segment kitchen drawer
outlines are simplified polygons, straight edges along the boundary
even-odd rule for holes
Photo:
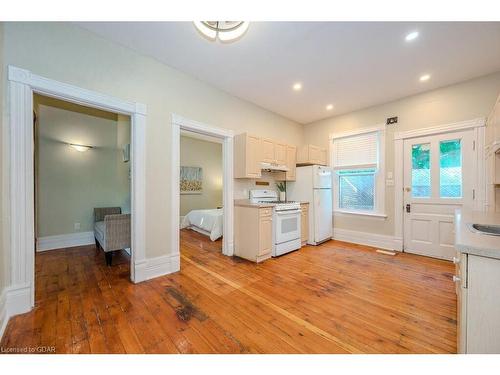
[[[271,216],[273,211],[272,207],[269,207],[265,208],[260,208],[259,211],[259,215],[260,217]]]

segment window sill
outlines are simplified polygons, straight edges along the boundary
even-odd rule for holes
[[[340,210],[336,210],[335,209],[334,214],[347,215],[355,215],[372,217],[381,218],[387,218],[387,216],[388,215],[379,213],[371,212],[354,211]]]

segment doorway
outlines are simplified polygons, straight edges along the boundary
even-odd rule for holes
[[[176,266],[176,270],[180,270],[180,220],[178,219],[180,211],[180,183],[181,163],[180,158],[181,136],[181,132],[188,132],[199,137],[208,137],[218,139],[222,144],[222,208],[223,212],[222,227],[222,254],[232,256],[234,251],[233,228],[233,220],[234,202],[233,193],[234,189],[233,172],[233,131],[214,127],[173,114],[172,117],[172,134],[171,183],[171,214],[172,220],[171,227],[171,245],[173,256],[177,256],[178,262]]]
[[[33,93],[35,93],[86,106],[130,116],[132,130],[130,147],[131,161],[131,212],[133,216],[131,223],[131,240],[133,251],[131,256],[130,279],[136,283],[155,276],[148,276],[145,255],[145,132],[147,108],[144,104],[124,101],[111,96],[74,86],[37,75],[27,70],[9,66],[8,71],[9,97],[10,108],[9,115],[10,137],[10,213],[10,255],[11,263],[10,276],[11,284],[8,291],[10,316],[30,311],[33,307],[35,291],[34,274],[35,235],[34,172]]]
[[[455,254],[454,243],[454,211],[458,208],[471,208],[474,197],[474,190],[472,186],[472,172],[474,149],[474,134],[473,129],[463,131],[449,132],[441,134],[418,137],[404,140],[404,250],[408,252],[443,259],[451,260]]]

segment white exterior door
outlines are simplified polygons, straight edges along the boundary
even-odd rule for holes
[[[473,130],[468,130],[408,139],[404,140],[404,251],[432,257],[451,260],[455,254],[454,245],[454,210],[463,206],[471,207],[474,193],[472,189],[473,172],[472,168],[475,155]]]

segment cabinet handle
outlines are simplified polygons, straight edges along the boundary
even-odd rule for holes
[[[461,280],[461,278],[455,275],[453,275],[453,282],[460,282]]]
[[[459,264],[460,262],[460,258],[453,257],[452,261],[453,261],[454,264]]]

